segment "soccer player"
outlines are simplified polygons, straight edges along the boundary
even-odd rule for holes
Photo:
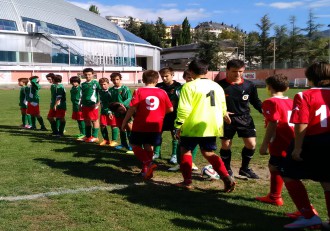
[[[283,186],[283,180],[280,173],[280,169],[281,163],[286,155],[286,151],[290,143],[294,137],[293,124],[289,123],[293,102],[293,100],[283,95],[289,89],[289,81],[286,75],[278,74],[266,78],[266,88],[271,98],[266,99],[262,104],[262,110],[265,120],[266,132],[259,150],[260,155],[268,155],[267,149],[269,151],[270,157],[268,165],[270,173],[270,191],[267,196],[259,197],[255,197],[258,201],[279,206],[283,206],[283,200],[281,194]]]
[[[204,158],[211,164],[213,168],[221,177],[225,185],[224,192],[230,192],[234,190],[235,186],[235,182],[228,173],[224,164],[220,157],[213,152],[217,149],[216,138],[222,135],[224,118],[227,114],[225,97],[223,89],[215,82],[204,77],[208,71],[208,62],[196,59],[189,63],[188,70],[194,80],[183,85],[180,94],[180,98],[177,111],[177,117],[175,121],[176,136],[180,139],[181,157],[180,167],[184,181],[175,185],[187,189],[192,189],[192,157],[191,152],[199,145]],[[228,123],[228,118],[225,119]]]
[[[29,78],[19,78],[18,81],[18,85],[21,87],[20,92],[19,99],[19,103],[21,114],[22,123],[21,127],[23,128],[30,129],[31,127],[31,117],[28,113],[27,115],[27,103],[28,105],[27,98],[27,91],[28,87],[27,85],[29,80],[27,79]]]
[[[85,137],[85,124],[80,105],[81,103],[81,85],[80,87],[81,79],[77,76],[72,76],[70,79],[70,83],[72,86],[71,90],[70,88],[70,93],[72,105],[72,119],[77,121],[80,134],[76,135],[77,139],[81,139]]]
[[[60,75],[54,75],[56,76],[52,77],[53,83],[53,89],[51,101],[50,109],[47,117],[51,125],[52,133],[53,136],[59,137],[64,136],[64,131],[66,123],[65,117],[66,111],[66,92],[64,87],[62,83],[62,76]],[[56,125],[59,124],[59,127]]]
[[[98,136],[99,126],[99,104],[100,106],[99,97],[99,92],[101,89],[98,81],[94,79],[94,69],[90,68],[83,69],[83,74],[87,80],[81,84],[82,94],[81,106],[84,120],[85,122],[85,129],[86,135],[83,141],[93,143],[99,142]]]
[[[45,126],[42,116],[40,115],[39,100],[40,100],[39,91],[41,87],[39,83],[39,77],[37,76],[31,76],[29,79],[31,84],[29,88],[26,89],[27,93],[26,93],[28,97],[27,98],[28,103],[27,114],[31,114],[31,125],[32,125],[31,129],[36,129],[36,121],[37,119],[41,127],[40,130],[46,131],[47,129]]]
[[[133,92],[133,96],[129,106],[130,106],[122,123],[121,129],[125,130],[132,116],[134,115],[134,120],[131,135],[129,139],[134,153],[138,160],[142,162],[142,167],[141,174],[145,180],[151,179],[153,176],[153,172],[157,165],[152,162],[154,150],[154,146],[161,144],[161,134],[163,122],[166,113],[169,113],[173,111],[173,106],[167,94],[164,90],[155,87],[158,81],[159,75],[157,71],[152,70],[148,70],[144,72],[143,71],[142,80],[145,86],[137,89]]]
[[[172,103],[174,110],[173,112],[166,114],[164,120],[162,130],[162,132],[166,131],[170,131],[171,132],[172,140],[172,152],[171,156],[168,163],[177,164],[177,159],[178,141],[175,137],[175,134],[173,133],[174,127],[174,121],[176,117],[176,113],[178,102],[179,99],[177,94],[177,90],[181,88],[182,84],[178,82],[174,80],[173,81],[174,74],[174,70],[170,67],[163,67],[159,72],[163,82],[155,84],[157,88],[158,87],[166,91]],[[157,146],[155,146],[154,151],[154,155],[153,159],[156,159],[161,157],[161,145]]]
[[[294,96],[294,100],[290,122],[294,124],[294,130],[295,136],[293,145],[289,149],[285,162],[283,170],[283,177],[286,187],[291,198],[302,216],[292,223],[285,225],[284,228],[291,229],[304,229],[304,228],[321,226],[322,221],[311,205],[308,194],[304,185],[301,179],[309,179],[320,182],[324,191],[325,203],[329,218],[330,216],[330,176],[329,165],[330,131],[330,64],[323,62],[311,64],[305,71],[305,75],[309,82],[309,84],[313,88],[298,93]],[[329,228],[329,222],[324,224]]]
[[[239,176],[242,178],[248,178],[257,179],[260,177],[248,166],[255,152],[256,144],[256,132],[254,122],[252,117],[250,114],[250,109],[249,104],[251,103],[255,109],[262,113],[261,105],[262,103],[259,99],[256,86],[253,82],[243,79],[243,74],[245,69],[245,65],[243,61],[238,59],[234,59],[227,62],[226,73],[226,78],[217,82],[224,89],[228,113],[230,117],[231,122],[230,124],[224,123],[224,133],[221,139],[221,144],[220,155],[222,158],[230,175],[233,176],[233,172],[231,168],[231,159],[232,153],[231,149],[232,145],[232,139],[236,133],[243,139],[244,145],[241,153],[242,157],[242,162],[239,171]]]
[[[101,146],[110,145],[110,142],[107,127],[108,125],[112,125],[113,117],[114,117],[112,113],[109,108],[109,105],[111,101],[111,95],[109,91],[109,79],[107,78],[101,78],[100,77],[99,82],[101,89],[100,93],[99,91],[100,99],[101,110],[100,121],[101,132],[103,139],[103,140],[99,145]]]
[[[185,70],[183,73],[183,78],[186,82],[190,82],[193,80],[188,70]],[[180,155],[181,155],[180,151],[180,147],[181,146],[177,145],[177,149],[176,153],[177,157],[177,162],[180,163],[180,159],[181,159]],[[168,169],[170,171],[176,171],[180,170],[180,164],[178,164]],[[192,156],[194,162],[195,159],[198,151],[198,147],[196,145],[196,147],[192,152]],[[197,172],[198,168],[193,161],[192,166],[192,170]],[[181,87],[176,90],[176,93],[179,99],[181,89],[183,85],[181,85]],[[175,139],[177,139],[175,135],[174,138]],[[173,132],[172,130],[171,132]]]
[[[55,90],[56,86],[53,81],[55,74],[53,73],[48,73],[46,76],[47,81],[51,84],[50,89],[50,98],[51,100],[49,109],[47,117],[47,119],[50,123],[52,127],[52,121],[55,119],[52,116],[53,115],[55,114],[54,109],[53,107],[56,99],[55,94]],[[60,120],[56,120],[56,125],[58,131],[60,124]],[[53,134],[51,135],[55,135],[57,136],[58,134],[51,133]],[[49,114],[51,117],[48,117]]]
[[[111,97],[111,102],[118,102],[122,104],[127,109],[132,98],[132,94],[129,88],[121,83],[122,77],[121,73],[115,72],[110,75],[110,79],[114,86],[109,89],[109,90]],[[118,131],[125,116],[125,114],[121,114],[115,112],[114,115],[115,126],[112,126],[113,135],[112,137],[113,141],[117,140],[118,135]],[[128,130],[124,130],[126,131],[121,130],[120,135],[121,145],[115,146],[116,149],[120,149],[124,148],[128,150],[128,151],[132,151],[132,149],[129,145],[128,142],[128,138],[130,135],[130,131]],[[112,143],[111,146],[114,146],[115,143]]]

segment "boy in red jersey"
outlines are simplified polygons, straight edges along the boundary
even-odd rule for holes
[[[121,129],[124,131],[134,113],[134,120],[131,134],[129,138],[134,154],[142,163],[142,169],[141,173],[145,180],[151,179],[153,176],[153,172],[157,165],[152,163],[154,145],[160,145],[161,141],[162,127],[165,114],[173,111],[173,106],[167,94],[164,90],[155,87],[158,81],[159,75],[157,71],[152,70],[148,70],[143,73],[142,78],[145,87],[138,88],[134,91],[132,99],[130,103],[129,108],[122,123]]]
[[[283,206],[283,200],[281,194],[283,186],[283,180],[280,174],[280,165],[286,155],[286,151],[294,136],[293,125],[289,123],[293,102],[293,100],[285,96],[284,93],[289,87],[289,81],[287,77],[281,74],[277,74],[267,78],[265,81],[267,90],[271,97],[265,100],[262,104],[262,110],[265,120],[266,132],[262,143],[259,149],[260,155],[268,155],[267,149],[269,149],[270,158],[268,165],[270,173],[270,193],[263,197],[255,197],[258,201],[279,206]]]
[[[287,189],[291,198],[299,211],[301,212],[302,216],[292,223],[285,225],[284,228],[291,229],[301,229],[309,227],[321,227],[322,221],[311,205],[308,194],[304,185],[301,179],[310,179],[321,183],[324,191],[326,205],[328,213],[328,217],[330,217],[330,173],[329,169],[330,129],[330,64],[324,63],[315,63],[311,65],[306,69],[305,74],[312,88],[296,94],[294,100],[290,122],[294,124],[295,137],[294,142],[289,148],[283,167],[283,178]],[[324,224],[329,225],[329,223]]]

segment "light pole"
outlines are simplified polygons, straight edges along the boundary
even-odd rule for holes
[[[245,64],[245,51],[246,45],[245,47],[246,43],[245,45],[246,40],[245,42],[246,36],[245,34],[243,37],[243,61]]]
[[[328,31],[329,37],[329,43],[328,45],[329,49],[328,47],[329,61],[329,65],[330,63],[330,24],[328,25],[329,29],[329,33]]]

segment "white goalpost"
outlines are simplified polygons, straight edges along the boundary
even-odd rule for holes
[[[304,88],[308,87],[308,82],[307,78],[295,78],[294,81],[294,87],[299,88]]]

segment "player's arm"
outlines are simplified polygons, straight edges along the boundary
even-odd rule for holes
[[[125,91],[123,95],[123,100],[125,100],[121,103],[127,108],[129,107],[129,104],[132,98],[132,94],[129,88],[125,86]]]
[[[124,118],[122,123],[121,130],[123,130],[124,131],[127,126],[128,122],[135,112],[136,110],[136,106],[131,106],[126,113],[125,118]]]
[[[302,146],[308,124],[295,124],[294,128],[295,136],[295,140],[294,149],[292,153],[292,158],[295,160],[300,161],[302,160],[300,156],[302,150]]]
[[[262,155],[267,155],[268,153],[267,151],[269,143],[270,143],[272,139],[276,134],[276,129],[278,122],[276,121],[269,121],[267,125],[264,137],[261,145],[259,149],[259,153]]]

